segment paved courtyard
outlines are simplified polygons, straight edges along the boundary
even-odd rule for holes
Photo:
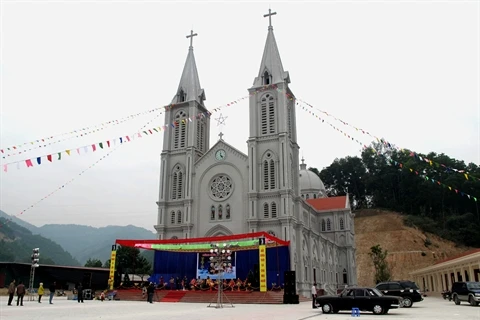
[[[119,301],[100,302],[96,301],[86,301],[82,304],[62,298],[55,298],[53,306],[48,304],[48,296],[45,303],[39,304],[35,302],[24,301],[24,307],[7,306],[7,297],[3,296],[0,299],[0,319],[22,319],[39,320],[66,319],[70,320],[83,319],[93,319],[112,320],[116,319],[167,320],[201,320],[214,318],[219,319],[240,320],[278,320],[329,319],[352,319],[350,313],[342,313],[330,315],[322,315],[320,309],[312,309],[310,303],[302,303],[298,305],[237,305],[233,308],[216,309],[207,307],[208,304],[160,303],[149,304],[145,302]],[[391,310],[388,315],[377,316],[367,313],[361,315],[360,319],[422,319],[443,319],[476,320],[480,319],[480,307],[473,307],[466,305],[457,306],[452,303],[439,298],[428,297],[423,302],[416,304],[410,309],[403,309]]]

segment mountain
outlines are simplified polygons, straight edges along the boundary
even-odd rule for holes
[[[131,225],[125,226],[110,226],[98,228],[89,226],[68,224],[67,225],[57,224],[49,224],[37,228],[39,234],[58,243],[83,265],[90,258],[101,260],[103,263],[110,258],[111,251],[111,247],[115,242],[116,239],[156,239],[156,235],[149,230]],[[151,261],[153,258],[153,254],[145,254]]]
[[[39,235],[35,235],[27,229],[11,221],[2,216],[0,219],[0,261],[11,262],[31,262],[31,256],[33,248],[40,248],[40,264],[47,264],[66,265],[77,266],[81,264],[76,260],[58,244],[49,239]]]
[[[37,229],[39,229],[35,226],[27,222],[12,215],[8,215],[8,214],[0,210],[0,218],[4,218],[8,220],[11,220],[18,225],[30,231],[34,234],[38,234]]]
[[[411,279],[410,272],[432,265],[439,261],[460,254],[472,248],[460,247],[453,242],[441,238],[433,234],[425,232],[418,228],[410,225],[405,216],[395,212],[376,209],[363,209],[355,212],[355,231],[356,257],[358,284],[362,286],[374,286],[374,269],[371,257],[369,255],[372,246],[379,244],[381,248],[388,251],[387,261],[392,271],[392,279]]]

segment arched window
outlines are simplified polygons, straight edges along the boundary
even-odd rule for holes
[[[180,165],[176,165],[174,168],[172,176],[172,190],[171,188],[172,193],[171,198],[174,199],[182,199],[183,197],[183,185],[184,187],[183,181],[184,177],[183,173],[182,168]]]
[[[264,203],[264,218],[269,218],[269,205],[266,203]]]
[[[277,207],[275,202],[272,202],[271,205],[271,216],[272,218],[276,218],[277,216]]]
[[[216,209],[214,205],[212,205],[211,208],[211,215],[210,219],[213,220],[215,220]]]
[[[172,236],[171,239],[178,239],[178,237],[176,236]]]
[[[324,219],[322,219],[321,224],[321,229],[322,231],[326,231],[326,224]]]
[[[223,206],[220,204],[218,207],[218,218],[220,221],[223,217]]]
[[[198,119],[197,122],[197,149],[202,152],[206,151],[205,150],[205,121],[202,119]]]
[[[178,94],[178,102],[185,102],[186,100],[186,93],[182,90],[184,89],[180,89],[179,93]]]
[[[270,230],[267,232],[270,236],[271,235],[275,237],[276,236],[274,231]]]
[[[331,231],[331,223],[330,219],[327,219],[327,224],[326,222],[327,226],[327,231]]]
[[[304,194],[302,194],[301,197],[304,198]]]
[[[276,123],[275,106],[274,97],[270,94],[266,94],[261,100],[261,118],[260,125],[261,131],[262,135],[275,133],[276,127]]]
[[[269,71],[265,71],[263,77],[263,84],[265,85],[269,85],[271,83],[270,76],[268,72]]]
[[[339,220],[340,226],[340,230],[344,230],[344,222],[343,218],[340,218],[340,222]]]
[[[271,190],[275,189],[276,185],[276,173],[275,160],[272,152],[268,151],[265,156],[263,162],[263,172],[264,186],[264,190]]]
[[[315,194],[313,196],[315,200],[317,197],[317,195]]]
[[[309,194],[306,194],[306,199],[309,199]]]
[[[231,217],[230,206],[228,203],[226,206],[226,219],[230,219]]]
[[[171,224],[175,224],[176,218],[175,212],[173,210],[171,213]]]
[[[179,209],[177,212],[177,223],[180,224],[182,223],[182,213]]]
[[[175,116],[175,126],[173,134],[173,145],[174,149],[183,148],[186,146],[186,141],[187,119],[186,121],[187,116],[186,113],[182,110],[180,110]]]

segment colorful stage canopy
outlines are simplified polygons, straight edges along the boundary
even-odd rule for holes
[[[117,239],[116,243],[122,246],[135,247],[141,249],[178,252],[208,252],[213,246],[215,244],[228,246],[232,250],[236,251],[256,249],[258,247],[260,238],[265,238],[265,244],[267,247],[288,246],[290,242],[282,240],[265,232],[257,232],[255,233],[251,233],[223,236],[197,238],[183,239],[153,240],[127,240]]]

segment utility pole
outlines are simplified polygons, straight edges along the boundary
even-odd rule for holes
[[[34,287],[34,281],[35,269],[40,266],[39,265],[39,257],[40,253],[39,252],[39,248],[34,248],[31,257],[31,267],[29,285],[29,301],[33,301],[35,300],[33,295]]]

